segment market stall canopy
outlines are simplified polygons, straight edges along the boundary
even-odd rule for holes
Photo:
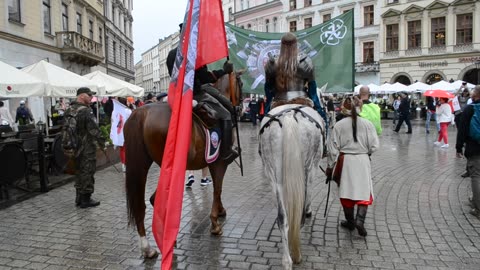
[[[424,92],[428,90],[431,90],[431,86],[427,84],[420,82],[415,82],[415,83],[408,86],[407,85],[408,90],[406,91],[411,92],[415,92],[417,91]]]
[[[45,84],[40,80],[35,77],[28,74],[16,68],[5,63],[0,61],[0,97],[5,98],[18,98],[34,96],[43,96],[45,93]]]
[[[457,90],[463,85],[461,84],[465,81],[459,80],[456,81],[452,83],[451,83],[453,87]],[[476,88],[475,87],[475,85],[470,83],[467,83],[467,87],[470,89]]]
[[[442,80],[443,81],[440,81],[431,85],[430,88],[432,90],[439,90],[450,91],[454,91],[456,90],[454,86],[450,83]]]
[[[93,91],[98,93],[104,87],[100,87],[95,83],[90,80],[79,75],[42,60],[39,62],[21,69],[25,72],[43,81],[46,85],[45,96],[70,97],[75,97],[77,89],[81,87],[88,87]]]
[[[405,91],[409,90],[407,89],[409,88],[405,85],[398,82],[391,84],[386,83],[381,86],[380,87],[380,91],[384,91],[386,93],[395,93]]]
[[[119,96],[123,97],[127,96],[144,97],[144,88],[137,86],[114,77],[106,74],[100,71],[96,71],[83,76],[84,77],[92,81],[101,86],[103,86],[103,90],[100,91],[99,96]]]

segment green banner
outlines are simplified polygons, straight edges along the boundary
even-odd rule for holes
[[[303,30],[295,32],[297,37],[300,51],[311,58],[315,66],[315,73],[318,88],[326,85],[326,92],[352,92],[354,87],[354,40],[353,11],[349,11],[322,24]],[[248,69],[242,77],[244,83],[243,92],[247,93],[264,94],[264,85],[265,79],[264,66],[270,54],[278,56],[280,49],[280,39],[284,33],[268,33],[251,31],[226,24],[227,40],[229,48],[229,56],[236,69]]]

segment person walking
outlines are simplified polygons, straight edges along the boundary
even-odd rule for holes
[[[359,117],[358,113],[361,112],[361,101],[356,98],[352,98],[348,97],[344,102],[344,112],[347,116],[335,124],[327,145],[328,152],[328,158],[327,179],[334,177],[339,185],[339,195],[346,220],[341,222],[341,226],[350,230],[357,228],[359,235],[366,236],[367,232],[364,227],[368,206],[373,203],[374,196],[371,172],[370,155],[379,148],[379,141],[376,128],[369,120]],[[356,218],[354,218],[354,208],[356,204],[357,210]]]
[[[375,127],[378,136],[382,134],[380,107],[376,104],[373,103],[369,101],[370,95],[370,90],[368,86],[362,86],[359,91],[360,97],[360,99],[363,105],[362,106],[362,110],[360,114],[361,117],[370,121]]]
[[[200,185],[202,186],[206,186],[212,183],[211,177],[209,177],[209,169],[210,168],[206,167],[201,170],[202,172],[201,180]],[[193,170],[189,170],[188,172],[187,170],[188,175],[186,187],[190,189],[195,181],[194,171]]]
[[[480,218],[480,141],[473,139],[471,135],[472,122],[475,110],[474,106],[480,106],[480,85],[477,85],[474,89],[471,95],[472,100],[472,104],[465,107],[457,127],[458,129],[456,144],[456,156],[461,159],[464,155],[467,160],[467,165],[469,176],[471,179],[472,195],[471,204],[472,208],[470,214]],[[480,129],[479,125],[474,127],[478,130]],[[474,125],[479,123],[477,122],[473,122]],[[463,153],[463,148],[465,145],[465,150]]]
[[[438,136],[438,140],[433,143],[437,146],[441,145],[441,142],[443,138],[444,143],[445,144],[440,147],[444,148],[448,148],[449,147],[448,140],[448,127],[452,121],[452,116],[453,118],[451,106],[448,103],[448,98],[440,98],[440,106],[436,108],[436,114],[438,118],[438,122],[440,123],[440,131]]]
[[[432,97],[427,97],[426,100],[427,104],[426,105],[427,110],[426,115],[426,122],[425,129],[426,127],[426,132],[427,134],[431,133],[429,131],[430,123],[432,119],[435,121],[437,128],[437,132],[440,132],[440,125],[438,121],[437,120],[436,109],[437,109],[434,98]]]
[[[401,98],[399,94],[396,99],[394,101],[392,105],[393,105],[394,113],[393,123],[394,125],[396,124],[396,120],[400,119],[399,118],[399,107],[401,103]]]
[[[404,92],[400,93],[401,97],[401,102],[399,106],[399,120],[396,127],[393,131],[398,133],[404,121],[407,125],[408,129],[406,133],[411,134],[412,133],[412,129],[410,121],[410,103],[408,97]]]
[[[250,111],[250,115],[252,122],[253,126],[256,126],[257,122],[257,115],[259,110],[258,107],[258,103],[256,97],[252,98],[249,104]]]
[[[17,109],[16,112],[16,116],[15,123],[17,123],[20,125],[27,125],[31,123],[29,122],[34,122],[34,120],[32,114],[30,110],[26,105],[24,100],[22,100],[20,101],[20,105]]]
[[[96,93],[86,87],[82,87],[77,90],[77,100],[73,101],[65,113],[66,117],[74,117],[76,124],[76,135],[78,136],[79,142],[75,151],[75,171],[76,177],[75,181],[76,197],[75,204],[81,208],[85,208],[98,206],[100,202],[92,199],[91,197],[94,192],[94,185],[95,181],[94,176],[96,169],[96,143],[101,149],[105,149],[105,140],[102,136],[90,106],[92,98]]]

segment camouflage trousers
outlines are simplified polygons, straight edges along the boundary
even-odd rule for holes
[[[96,152],[88,153],[83,152],[75,160],[76,166],[75,170],[76,174],[75,185],[76,190],[81,194],[92,194],[94,191],[94,184],[95,180],[94,178],[94,174],[96,170]]]

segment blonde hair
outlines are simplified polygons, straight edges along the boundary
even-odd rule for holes
[[[276,66],[277,76],[277,85],[281,90],[286,91],[288,86],[288,82],[292,80],[297,72],[298,60],[298,55],[297,40],[296,36],[292,33],[287,33],[281,38],[281,43],[280,54]]]

